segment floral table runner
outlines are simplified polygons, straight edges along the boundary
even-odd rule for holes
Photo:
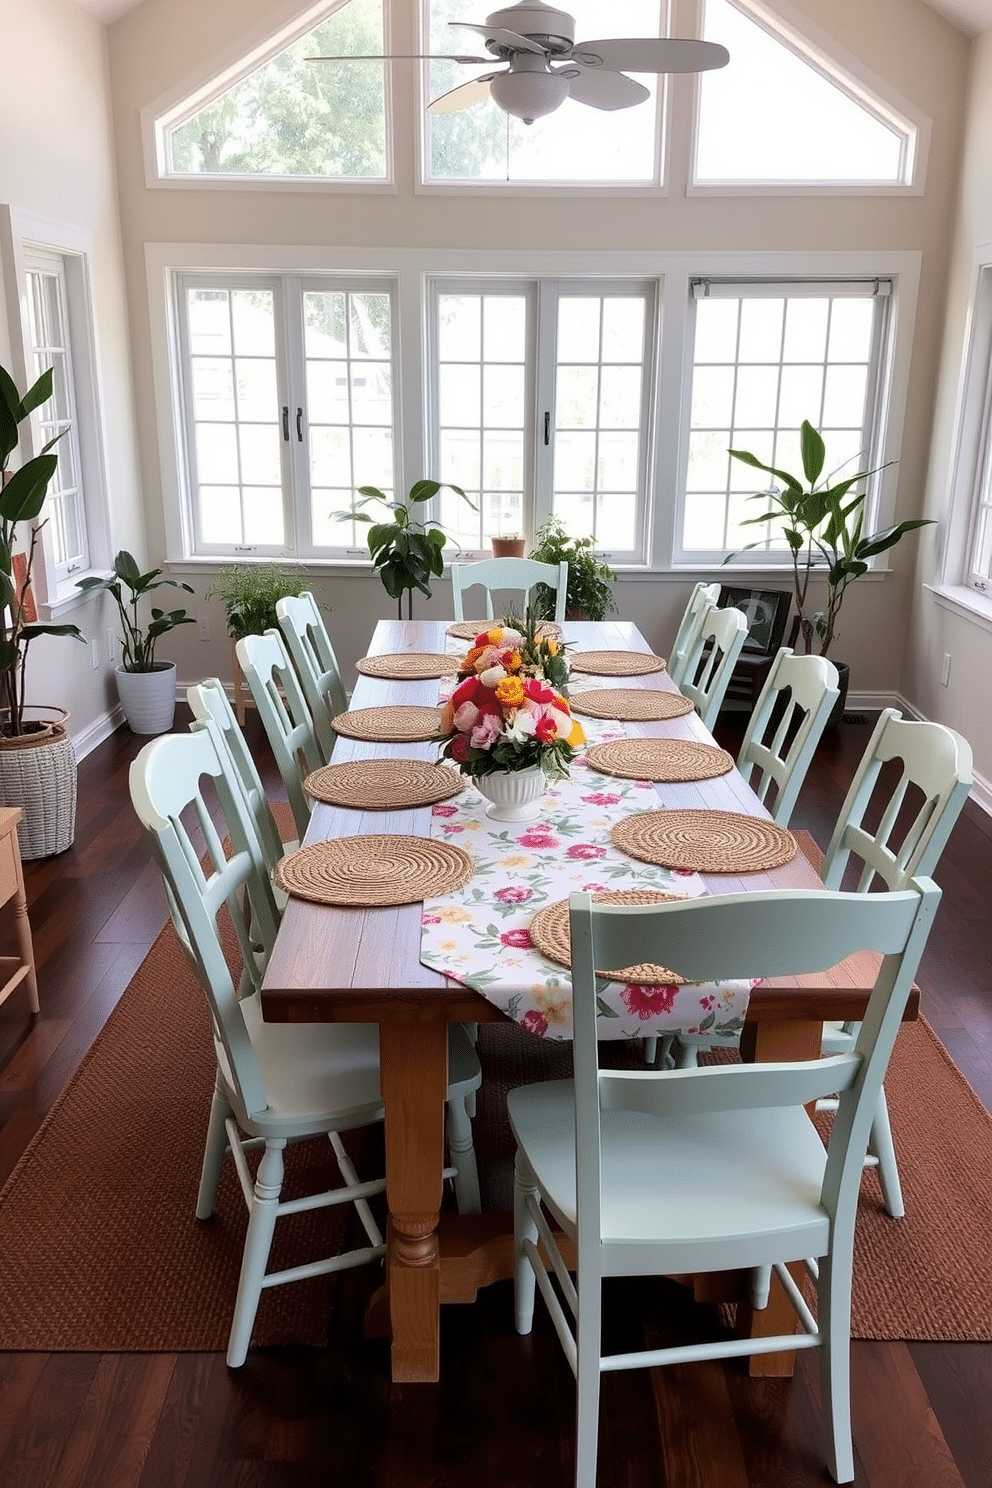
[[[421,962],[474,989],[523,1027],[540,1036],[566,1041],[572,1038],[571,982],[568,971],[545,958],[531,943],[529,924],[536,911],[579,890],[653,888],[694,898],[706,892],[702,879],[693,872],[666,869],[632,860],[610,844],[610,830],[619,819],[638,811],[657,808],[658,798],[652,783],[604,777],[587,765],[584,754],[574,761],[570,778],[550,783],[538,818],[530,823],[503,823],[486,817],[486,802],[474,788],[457,800],[432,807],[432,836],[452,841],[468,850],[477,865],[473,878],[461,889],[444,897],[425,900],[422,925]],[[614,1039],[673,1033],[732,1035],[741,1031],[751,984],[737,981],[718,984],[659,986],[601,983],[599,1014],[600,1037]],[[626,735],[621,725],[610,724],[593,729],[593,743]]]

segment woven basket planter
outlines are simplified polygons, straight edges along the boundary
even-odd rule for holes
[[[65,727],[66,711],[59,709],[45,709],[58,715],[59,721],[42,724],[34,732],[14,738],[0,738],[0,800],[3,804],[21,807],[23,815],[18,828],[18,841],[21,859],[31,860],[61,853],[73,844],[74,837],[77,791],[77,764],[73,746]]]

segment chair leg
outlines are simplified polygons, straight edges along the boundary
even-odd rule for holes
[[[206,1220],[212,1215],[215,1197],[221,1171],[228,1149],[226,1122],[233,1114],[218,1073],[212,1098],[195,1212],[197,1219]]]
[[[879,1095],[873,1119],[869,1142],[869,1150],[878,1160],[878,1174],[882,1190],[885,1207],[891,1217],[900,1218],[904,1216],[905,1210],[893,1142],[885,1093],[882,1087]]]
[[[467,1098],[449,1098],[447,1105],[446,1130],[447,1142],[452,1163],[456,1169],[454,1184],[457,1207],[460,1214],[478,1214],[481,1210],[481,1203],[478,1176],[471,1121],[467,1111]]]
[[[576,1323],[577,1364],[576,1371],[576,1455],[575,1488],[596,1488],[600,1397],[601,1317],[601,1281],[599,1273],[584,1287],[580,1269],[578,1280],[578,1309]]]
[[[843,1256],[836,1252],[821,1259],[818,1286],[818,1324],[822,1341],[820,1349],[820,1373],[821,1405],[827,1449],[827,1467],[834,1481],[841,1484],[853,1481],[855,1475],[851,1430],[850,1377],[851,1253],[848,1248]]]
[[[518,1149],[515,1162],[514,1205],[514,1279],[516,1332],[522,1335],[529,1334],[532,1328],[536,1282],[534,1270],[524,1248],[524,1240],[528,1239],[536,1244],[538,1237],[537,1227],[528,1208],[527,1201],[530,1196],[537,1197],[538,1191],[530,1165]]]
[[[473,1045],[477,1045],[478,1041],[479,1026],[477,1022],[463,1024],[467,1036]],[[469,1118],[474,1120],[476,1113],[476,1091],[472,1091],[466,1098],[466,1108]]]
[[[277,1217],[284,1169],[283,1150],[286,1144],[284,1139],[267,1140],[256,1176],[227,1356],[227,1365],[233,1369],[244,1363],[258,1306]]]
[[[675,1068],[680,1069],[690,1069],[698,1066],[698,1049],[696,1045],[683,1043],[676,1038],[675,1057]]]

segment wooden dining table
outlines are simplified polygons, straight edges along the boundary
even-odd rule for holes
[[[441,1303],[474,1301],[478,1288],[512,1275],[512,1216],[507,1213],[441,1214],[448,1022],[499,1022],[506,1017],[479,993],[420,962],[422,903],[383,908],[341,908],[289,899],[260,994],[265,1019],[276,1022],[376,1022],[380,1031],[381,1086],[385,1108],[386,1197],[389,1211],[385,1287],[368,1318],[391,1332],[391,1368],[394,1381],[431,1381],[439,1379],[439,1311]],[[745,1059],[768,1060],[816,1057],[824,1021],[863,1017],[879,961],[864,952],[819,975],[769,980],[752,989],[741,1047]],[[315,804],[305,841],[309,843],[345,836],[386,832],[431,836],[431,806],[382,813]],[[713,780],[656,786],[660,806],[729,810],[767,818],[767,812],[737,769]],[[738,1301],[737,1329],[757,1336],[789,1331],[790,1307],[777,1285],[767,1309],[753,1313],[740,1277],[707,1275],[695,1279],[697,1298]],[[704,877],[707,893],[823,887],[810,858],[800,852],[790,863],[768,872]],[[446,651],[447,622],[379,621],[368,654]],[[438,681],[395,681],[360,675],[351,700],[351,708],[438,702]],[[573,650],[651,651],[633,623],[620,621],[565,623],[565,638]],[[437,744],[369,744],[341,736],[335,745],[334,762],[397,756],[437,759]],[[627,734],[713,741],[695,713],[662,723],[627,723]],[[788,1374],[792,1366],[792,1354],[752,1355],[751,1373]],[[675,689],[666,671],[616,679],[616,686]],[[919,998],[912,997],[905,1016],[916,1018]]]

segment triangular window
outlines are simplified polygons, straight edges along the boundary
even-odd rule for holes
[[[913,182],[918,127],[810,42],[791,31],[765,7],[742,0],[705,0],[704,37],[727,46],[731,59],[727,68],[701,75],[694,180],[697,185],[835,185],[907,187]]]
[[[338,57],[380,55],[384,52],[383,0],[341,0],[315,7],[290,31],[286,30],[157,120],[161,174],[166,177],[218,176],[383,181],[387,176],[387,159],[384,63],[377,61],[308,62],[315,55]]]

